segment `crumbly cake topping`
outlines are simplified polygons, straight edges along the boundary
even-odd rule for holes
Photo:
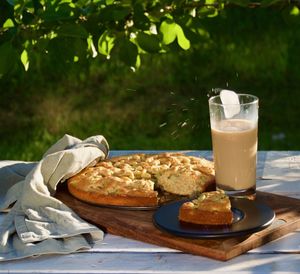
[[[118,168],[109,168],[106,164],[106,167],[100,166],[98,164],[97,168],[90,167],[85,169],[84,171],[77,176],[71,179],[69,183],[75,185],[80,185],[81,190],[88,192],[96,192],[100,194],[107,195],[125,195],[144,196],[150,192],[152,192],[154,188],[154,182],[146,178],[149,177],[142,173],[135,174],[129,171],[125,171]]]
[[[199,209],[207,211],[230,211],[231,209],[231,205],[229,197],[224,193],[224,191],[219,190],[217,191],[206,192],[199,195],[198,198],[186,203],[188,207],[196,209]]]
[[[105,195],[126,195],[139,196],[156,195],[155,187],[162,189],[170,193],[178,195],[190,195],[196,192],[203,192],[207,183],[213,180],[214,176],[214,172],[213,163],[207,160],[200,158],[191,156],[187,156],[180,153],[163,153],[154,155],[148,154],[138,154],[122,156],[113,158],[99,162],[96,166],[86,168],[80,173],[69,180],[69,183],[73,185],[80,185],[80,189],[87,192],[95,192]]]
[[[164,153],[160,154],[153,154],[155,155],[147,154],[137,154],[113,158],[109,160],[112,163],[114,167],[118,167],[123,169],[136,170],[145,170],[151,174],[160,174],[164,171],[173,168],[175,172],[179,169],[184,170],[197,170],[209,174],[214,175],[214,168],[213,163],[207,160],[201,158],[190,156],[184,155],[180,153]],[[105,163],[106,162],[101,162],[98,164]]]

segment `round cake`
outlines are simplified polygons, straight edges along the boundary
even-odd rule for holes
[[[203,158],[189,156],[179,153],[163,153],[159,154],[135,154],[111,158],[103,161],[98,162],[95,166],[85,168],[81,172],[70,178],[67,182],[69,192],[74,196],[79,199],[86,202],[98,205],[128,206],[141,207],[156,206],[168,200],[178,197],[192,197],[207,190],[214,182],[214,170],[213,163]]]

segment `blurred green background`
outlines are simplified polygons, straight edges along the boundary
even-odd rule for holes
[[[0,159],[38,160],[46,149],[66,133],[83,139],[91,135],[102,134],[107,138],[111,149],[188,149],[211,150],[207,99],[219,88],[224,88],[257,95],[260,99],[259,142],[259,150],[299,150],[300,130],[300,49],[300,16],[287,16],[276,9],[245,9],[234,7],[217,17],[203,19],[203,38],[192,50],[165,54],[153,54],[145,56],[141,68],[135,72],[117,62],[107,62],[97,58],[87,67],[81,67],[75,64],[67,70],[61,67],[58,61],[44,60],[39,69],[33,69],[1,80],[0,121]]]

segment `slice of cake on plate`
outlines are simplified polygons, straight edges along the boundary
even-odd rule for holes
[[[213,191],[200,194],[197,198],[191,201],[186,202],[182,204],[179,210],[179,220],[183,222],[202,225],[228,225],[232,224],[233,220],[233,214],[231,210],[231,203],[229,198],[223,191],[217,190],[219,191]]]

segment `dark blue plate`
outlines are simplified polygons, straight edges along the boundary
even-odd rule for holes
[[[210,226],[198,225],[180,222],[178,218],[180,206],[188,200],[183,200],[171,203],[163,206],[158,209],[153,216],[153,221],[156,226],[162,230],[168,232],[177,236],[193,238],[209,238],[232,237],[243,236],[257,232],[269,226],[275,218],[275,213],[271,208],[264,204],[254,201],[246,199],[232,199],[231,201],[232,211],[235,219],[231,225],[220,226],[216,225]]]

